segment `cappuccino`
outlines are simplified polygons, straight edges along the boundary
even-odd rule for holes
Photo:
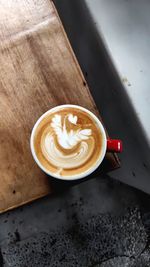
[[[52,109],[44,114],[38,121],[35,126],[32,133],[31,137],[32,147],[33,145],[32,153],[34,149],[33,155],[37,162],[44,171],[49,174],[55,177],[60,178],[79,177],[79,178],[88,174],[99,165],[99,162],[104,156],[106,148],[104,148],[105,144],[105,134],[103,130],[104,129],[100,127],[100,123],[98,119],[94,114],[87,110],[81,107],[73,105],[63,105]]]

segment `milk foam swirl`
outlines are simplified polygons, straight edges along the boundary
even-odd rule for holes
[[[44,156],[48,162],[49,162],[58,169],[58,173],[61,173],[61,170],[66,169],[72,169],[77,168],[86,163],[91,156],[95,145],[95,141],[92,135],[92,130],[89,128],[85,128],[86,125],[82,125],[78,124],[78,117],[70,113],[63,118],[60,114],[55,114],[52,119],[50,124],[46,130],[43,133],[41,140],[41,149]]]

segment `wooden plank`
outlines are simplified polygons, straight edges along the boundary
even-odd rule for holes
[[[0,165],[0,212],[13,208],[48,194],[52,191],[50,180],[38,167],[31,156],[29,143],[30,133],[35,122],[42,113],[57,105],[67,103],[78,104],[87,108],[99,116],[98,112],[82,73],[68,41],[60,20],[52,2],[48,0],[14,0],[0,0]],[[108,154],[105,161],[106,169],[109,170],[118,167],[119,162],[114,154]]]

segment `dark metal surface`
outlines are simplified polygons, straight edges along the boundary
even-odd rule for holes
[[[86,4],[87,1],[74,0],[70,1],[66,0],[61,1],[57,0],[54,1],[68,36],[91,90],[91,92],[99,109],[107,129],[111,137],[113,138],[117,137],[122,139],[124,144],[124,151],[121,156],[122,164],[122,168],[112,173],[111,177],[138,188],[150,194],[150,148],[139,121],[130,100],[122,83],[116,72],[103,41],[103,38],[96,29],[93,19],[90,14]]]

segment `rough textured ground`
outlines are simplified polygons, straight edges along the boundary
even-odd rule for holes
[[[19,240],[19,233],[16,234],[16,241],[15,239],[7,245],[2,247],[2,254],[5,265],[13,267],[32,267],[36,266],[41,267],[60,267],[83,267],[87,266],[92,267],[114,267],[150,267],[150,261],[149,236],[149,228],[147,224],[149,218],[149,214],[145,214],[142,219],[140,211],[136,208],[132,208],[124,211],[124,216],[120,215],[118,216],[109,214],[100,214],[93,216],[85,223],[81,223],[76,219],[75,225],[71,228],[66,230],[60,228],[57,232],[41,233],[22,241]]]
[[[130,187],[124,185],[106,176],[91,180],[73,187],[69,188],[61,193],[45,198],[28,205],[26,205],[10,212],[5,213],[0,216],[0,267],[84,267],[150,267],[150,196],[147,195]]]

